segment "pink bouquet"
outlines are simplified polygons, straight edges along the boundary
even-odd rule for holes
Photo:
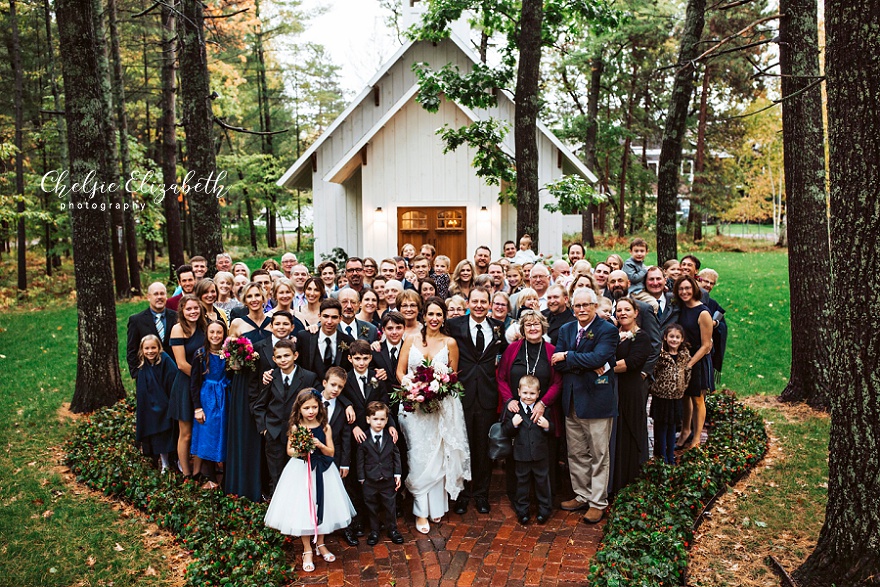
[[[226,369],[237,373],[244,369],[255,369],[259,357],[259,353],[255,352],[252,344],[248,338],[242,336],[238,338],[229,337],[224,341],[222,349],[222,354],[226,361]]]
[[[405,375],[401,382],[401,386],[394,389],[392,397],[399,400],[405,412],[415,412],[417,408],[426,413],[433,413],[439,410],[441,400],[451,396],[458,398],[464,395],[464,387],[458,380],[457,374],[445,365],[432,365],[427,359],[411,374]]]

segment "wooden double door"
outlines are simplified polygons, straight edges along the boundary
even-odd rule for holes
[[[437,255],[447,255],[452,262],[448,272],[451,274],[457,263],[467,257],[466,216],[466,207],[400,207],[398,211],[397,225],[398,229],[398,243],[397,250],[400,251],[405,243],[412,243],[418,252],[422,244],[430,244],[435,247]]]

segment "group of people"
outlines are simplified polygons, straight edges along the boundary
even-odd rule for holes
[[[324,261],[313,274],[290,253],[253,271],[224,253],[217,256],[213,279],[202,256],[176,269],[179,292],[170,297],[161,282],[148,287],[149,308],[129,318],[127,357],[131,376],[137,380],[137,441],[164,471],[175,467],[186,477],[254,501],[269,500],[266,525],[303,539],[303,571],[314,570],[314,556],[333,562],[323,536],[340,529],[347,544],[378,543],[382,529],[395,544],[405,541],[396,524],[404,493],[411,497],[416,531],[426,534],[449,513],[465,514],[471,505],[481,514],[490,513],[490,430],[497,421],[512,447],[506,469],[506,491],[520,524],[531,523],[533,490],[537,523],[549,519],[565,475],[574,494],[558,504],[564,511],[584,510],[584,522],[599,523],[612,496],[636,477],[649,456],[648,414],[654,422],[654,458],[675,464],[675,451],[699,446],[705,418],[704,397],[721,369],[726,331],[722,308],[709,295],[719,276],[692,255],[657,266],[646,267],[647,242],[636,237],[627,260],[615,254],[592,267],[581,244],[571,244],[566,259],[551,261],[531,251],[531,239],[525,234],[519,243],[505,242],[502,258],[493,261],[488,246],[454,265],[430,245],[402,247],[401,255],[380,260],[349,257],[341,268]],[[444,397],[435,411],[404,411],[394,391],[423,364],[456,373],[464,393]],[[227,338],[254,345],[255,367],[230,365],[222,346]],[[298,440],[302,426],[311,431],[314,449],[304,453]]]

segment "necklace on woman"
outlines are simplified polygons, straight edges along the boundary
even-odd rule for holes
[[[541,352],[540,343],[530,343],[526,340],[525,349],[525,356],[526,362],[527,374],[534,376],[537,366],[537,365],[540,360]],[[539,346],[535,360],[534,364],[530,366],[529,363],[529,344],[535,344]]]

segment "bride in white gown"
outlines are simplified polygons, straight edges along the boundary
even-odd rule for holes
[[[408,442],[409,474],[405,484],[414,497],[414,513],[416,517],[416,529],[425,535],[430,531],[429,518],[436,522],[449,510],[448,498],[457,499],[464,486],[464,482],[471,479],[470,457],[463,411],[460,400],[455,397],[448,397],[441,401],[440,409],[435,413],[405,412],[401,406],[398,420]],[[459,353],[456,341],[441,332],[446,319],[446,305],[438,298],[430,298],[426,304],[424,313],[425,327],[421,332],[407,338],[402,346],[397,375],[400,381],[407,372],[411,373],[428,358],[433,365],[445,364],[453,371],[457,371]]]

